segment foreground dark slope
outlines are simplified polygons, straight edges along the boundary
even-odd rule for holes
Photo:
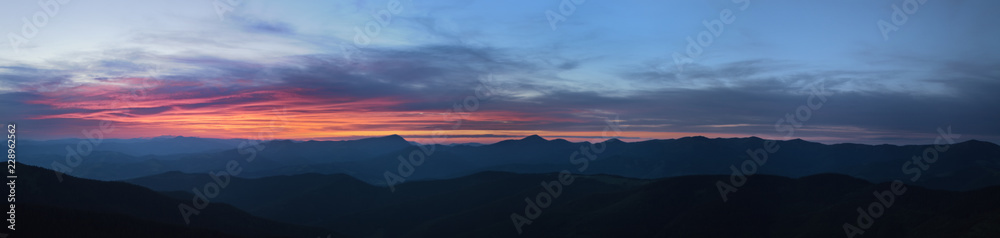
[[[81,237],[311,237],[332,233],[327,230],[281,223],[255,217],[226,204],[213,203],[201,211],[200,215],[192,216],[190,225],[186,225],[178,209],[178,203],[191,203],[190,199],[175,199],[143,187],[121,182],[104,182],[65,176],[62,182],[58,181],[53,171],[26,165],[18,165],[17,198],[19,232],[32,237],[53,237],[58,236]]]
[[[242,237],[237,235],[227,234],[219,231],[193,228],[179,225],[173,225],[145,220],[126,215],[74,209],[61,208],[31,204],[17,205],[21,212],[16,223],[19,224],[18,232],[14,232],[12,237],[98,237],[102,238],[111,237],[161,237],[165,238],[180,237]]]
[[[523,226],[523,237],[846,237],[842,225],[847,222],[855,225],[858,214],[856,208],[877,201],[872,192],[889,190],[889,184],[875,184],[842,175],[823,174],[794,179],[763,175],[754,176],[724,203],[715,186],[717,180],[728,180],[727,176],[688,176],[651,180],[634,179],[603,175],[578,175],[531,224]],[[315,174],[234,180],[218,201],[229,203],[257,215],[291,223],[324,226],[352,236],[419,237],[510,237],[518,235],[511,219],[511,213],[525,215],[526,198],[534,199],[544,189],[538,184],[557,180],[557,174],[515,174],[499,172],[486,172],[455,179],[411,182],[400,185],[391,193],[388,188],[369,185],[345,175],[321,175]],[[865,232],[865,237],[998,237],[1000,229],[1000,186],[966,192],[931,190],[910,186],[905,193],[895,198],[893,205]],[[176,173],[169,173],[130,181],[161,190],[188,190],[208,176]],[[169,192],[178,197],[192,196],[186,193]]]

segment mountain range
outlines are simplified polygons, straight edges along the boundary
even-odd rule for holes
[[[383,186],[393,182],[385,173],[399,174],[401,161],[426,157],[419,166],[414,166],[412,174],[406,177],[406,181],[456,178],[486,171],[498,171],[520,173],[550,173],[568,170],[582,174],[605,174],[634,178],[651,179],[690,175],[728,175],[745,161],[752,159],[753,151],[760,152],[766,140],[757,137],[717,139],[700,137],[634,142],[629,143],[614,139],[595,144],[588,142],[571,142],[561,139],[549,140],[536,136],[484,145],[418,145],[395,135],[391,136],[345,141],[301,141],[279,140],[262,142],[209,139],[185,137],[115,144],[110,142],[99,145],[67,174],[101,180],[124,180],[174,171],[189,173],[206,173],[225,169],[229,161],[243,161],[254,156],[252,162],[243,162],[241,176],[250,178],[311,173],[326,174],[346,174],[371,184]],[[766,164],[760,164],[758,173],[796,178],[815,174],[830,173],[846,175],[878,183],[896,180],[929,188],[962,191],[1000,185],[1000,146],[987,142],[971,140],[954,144],[916,177],[913,160],[934,145],[906,145],[823,144],[796,139],[775,142],[776,151],[767,154]],[[27,141],[22,143],[27,158],[21,162],[53,169],[52,162],[66,163],[68,143]],[[579,151],[605,147],[601,153],[587,152],[595,156],[584,169],[579,157],[588,156]],[[149,153],[134,152],[143,148],[151,148]],[[190,143],[203,145],[195,148],[189,148]],[[177,153],[162,154],[168,149]],[[575,151],[578,158],[571,158]],[[123,146],[130,149],[119,151]]]
[[[631,142],[613,139],[598,143],[549,140],[536,136],[484,145],[435,145],[411,143],[396,135],[347,141],[229,140],[182,137],[103,141],[85,154],[75,147],[81,140],[22,141],[17,162],[42,166],[18,165],[17,200],[20,230],[30,230],[33,237],[67,236],[84,237],[461,237],[907,237],[996,237],[1000,230],[1000,145],[972,140],[946,145],[907,145],[822,144],[800,140],[770,141],[759,138],[711,138],[699,137]],[[198,203],[199,199],[210,203],[193,215],[182,206]],[[726,194],[719,184],[737,179],[745,180]],[[748,161],[757,163],[754,175],[733,174],[746,169]],[[945,147],[929,162],[926,151]],[[67,159],[67,153],[81,155],[76,163]]]
[[[19,237],[224,237],[313,237],[319,235],[341,235],[333,231],[319,228],[277,222],[254,216],[228,204],[214,203],[205,207],[196,218],[187,223],[182,218],[178,205],[192,198],[180,199],[139,186],[121,182],[99,181],[66,176],[60,181],[51,170],[20,164],[17,168],[16,189],[17,230],[26,233]]]
[[[189,188],[203,186],[202,175],[173,172],[131,180],[126,183],[80,179],[68,176],[61,183],[46,169],[20,165],[21,200],[18,204],[22,231],[32,231],[33,237],[67,236],[86,237],[461,237],[845,237],[847,225],[863,227],[864,237],[995,237],[1000,231],[1000,190],[998,186],[962,192],[927,189],[909,185],[899,195],[883,195],[895,188],[889,183],[876,184],[842,175],[820,174],[795,179],[759,174],[724,203],[712,184],[727,176],[697,175],[657,179],[637,179],[606,175],[574,175],[569,183],[562,183],[560,174],[519,174],[503,172],[484,172],[453,179],[409,182],[399,185],[395,193],[344,175],[305,174],[247,179],[235,177],[189,225],[184,224],[176,205],[194,197]],[[890,200],[876,216],[868,213],[872,204]]]

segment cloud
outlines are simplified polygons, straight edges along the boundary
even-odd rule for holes
[[[292,25],[284,22],[273,20],[266,20],[249,15],[243,14],[245,15],[234,15],[232,18],[240,28],[248,32],[254,33],[273,34],[281,35],[286,34],[294,34],[295,31]]]
[[[101,120],[113,121],[122,129],[117,137],[149,137],[167,134],[213,137],[241,137],[260,132],[263,124],[277,120],[289,122],[283,136],[298,139],[348,137],[368,133],[396,134],[411,131],[410,137],[423,138],[429,130],[455,128],[457,118],[462,118],[456,138],[521,136],[541,131],[548,137],[592,138],[596,135],[569,134],[601,132],[608,117],[620,116],[633,131],[655,133],[715,134],[780,137],[773,124],[807,103],[811,86],[824,86],[829,98],[794,135],[833,142],[926,142],[937,128],[950,125],[968,138],[998,138],[1000,113],[989,109],[1000,100],[997,65],[974,59],[936,64],[918,79],[884,70],[811,70],[783,61],[765,59],[745,60],[715,65],[690,64],[682,74],[649,67],[623,67],[617,77],[588,82],[599,87],[565,87],[578,81],[560,74],[580,68],[580,61],[566,60],[556,63],[512,53],[505,49],[463,45],[427,45],[410,47],[362,49],[349,59],[339,52],[284,56],[264,61],[193,54],[158,54],[135,49],[103,51],[95,57],[81,57],[47,66],[19,64],[0,67],[0,80],[11,87],[1,96],[9,113],[1,119],[21,122],[33,127],[37,136],[72,137]],[[472,112],[455,112],[489,76],[496,91]],[[634,85],[628,91],[612,92],[598,86],[621,81]],[[644,135],[626,138],[650,138]]]

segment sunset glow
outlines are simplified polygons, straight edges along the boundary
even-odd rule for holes
[[[209,3],[158,1],[138,5],[130,2],[108,5],[68,2],[29,41],[0,46],[0,98],[4,112],[1,119],[23,124],[26,139],[78,138],[101,121],[112,121],[118,129],[107,138],[133,138],[169,135],[217,138],[252,138],[271,131],[275,139],[310,140],[337,140],[398,134],[412,141],[427,142],[436,135],[450,135],[444,143],[491,142],[534,135],[577,141],[605,140],[602,131],[610,119],[624,127],[620,139],[634,141],[692,136],[727,137],[800,138],[827,143],[909,144],[925,142],[936,135],[935,128],[954,124],[968,139],[1000,140],[1000,129],[993,123],[1000,115],[987,109],[997,103],[995,61],[997,41],[942,45],[940,37],[989,27],[966,19],[953,19],[956,13],[992,19],[988,2],[949,5],[920,12],[923,18],[960,22],[951,25],[915,24],[892,34],[901,41],[882,36],[874,23],[887,15],[883,6],[856,6],[856,16],[829,27],[796,21],[801,18],[843,19],[819,7],[787,2],[785,7],[748,7],[727,3],[652,3],[636,5],[593,2],[583,9],[608,9],[607,13],[552,23],[542,14],[558,4],[522,1],[516,9],[494,2],[476,2],[457,10],[444,3],[403,2],[397,12],[374,19],[372,13],[386,9],[384,1],[278,3],[251,1],[220,12]],[[699,36],[723,9],[740,9],[710,43],[696,48],[686,39]],[[0,26],[22,36],[22,22],[13,17]],[[0,10],[0,15],[27,16],[38,8]],[[695,49],[702,52],[689,61],[676,61],[674,54],[691,56]],[[823,39],[832,43],[818,47],[801,39]],[[772,26],[788,23],[779,35]],[[981,39],[996,39],[992,31]],[[928,49],[912,56],[913,49]]]

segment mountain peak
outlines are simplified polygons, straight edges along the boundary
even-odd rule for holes
[[[983,146],[996,146],[998,145],[991,142],[973,139],[968,140],[963,142],[954,143],[957,145],[964,145]]]
[[[362,139],[361,140],[373,141],[392,142],[399,142],[410,143],[403,138],[403,137],[396,134],[380,137],[374,137]]]
[[[626,143],[617,138],[612,138],[602,142],[607,144],[611,144]]]
[[[688,141],[692,140],[699,141],[706,140],[710,140],[707,137],[698,135],[699,136],[693,136],[683,137],[678,139],[679,141],[683,141],[688,140]]]
[[[521,139],[521,141],[527,141],[531,142],[540,141],[549,141],[536,134]]]
[[[551,142],[566,143],[573,143],[569,141],[564,139],[559,138],[559,139],[550,140]]]
[[[396,140],[404,140],[406,139],[397,134],[394,134],[387,136],[381,138]]]

